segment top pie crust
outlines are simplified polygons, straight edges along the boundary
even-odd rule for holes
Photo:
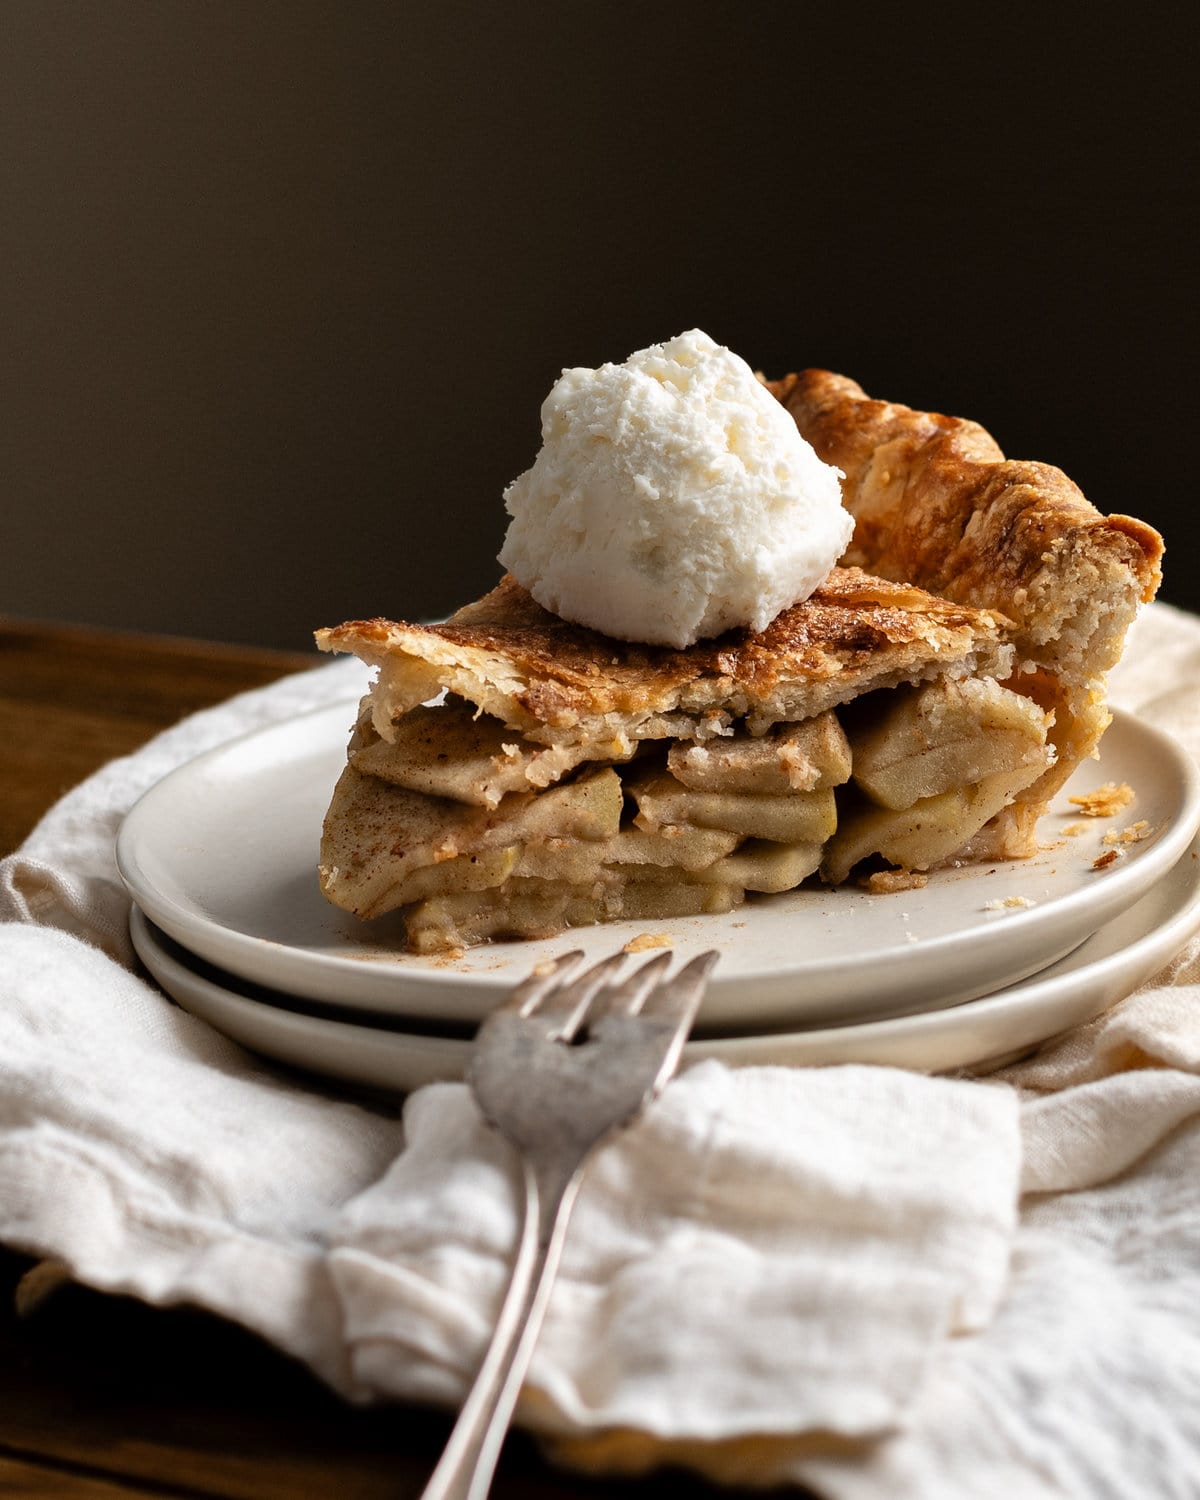
[[[572,624],[545,610],[509,575],[487,596],[459,611],[444,625],[422,625],[381,620],[352,622],[316,633],[321,650],[352,652],[382,671],[373,696],[375,729],[387,740],[395,718],[444,689],[459,695],[541,744],[599,742],[624,734],[636,738],[709,738],[743,717],[755,733],[775,722],[805,719],[873,689],[942,674],[1006,676],[1013,655],[1004,638],[1008,622],[995,613],[941,599],[919,589],[870,577],[857,568],[835,568],[812,597],[784,611],[760,634],[738,629],[681,651],[620,641]]]
[[[1161,581],[1162,538],[1151,526],[1125,515],[1103,516],[1061,470],[1045,464],[1007,459],[989,432],[974,422],[871,399],[853,379],[812,368],[767,384],[821,458],[843,470],[843,501],[856,520],[854,535],[842,560],[889,579],[902,579],[951,600],[1002,613],[1009,621],[1005,634],[1017,653],[1011,685],[1056,714],[1051,734],[1059,759],[1038,789],[1045,801],[1094,750],[1111,716],[1104,707],[1103,674],[1116,663],[1139,604],[1152,599]]]
[[[1161,580],[1162,539],[1152,527],[1125,515],[1102,516],[1063,472],[1046,464],[1007,459],[989,433],[976,423],[869,398],[853,380],[824,370],[808,370],[768,384],[821,458],[844,471],[843,498],[857,525],[843,561],[883,577],[915,584],[947,599],[1002,612],[1012,623],[1012,639],[1031,657],[1077,675],[1094,676],[1115,664],[1135,606],[1152,598]]]

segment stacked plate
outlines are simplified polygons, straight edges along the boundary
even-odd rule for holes
[[[727,915],[576,930],[545,941],[487,945],[455,959],[410,956],[398,915],[363,924],[329,906],[318,892],[316,870],[322,817],[342,765],[355,703],[345,702],[231,742],[176,770],[145,795],[125,819],[117,845],[119,867],[135,903],[130,929],[138,954],[169,995],[232,1038],[279,1061],[359,1083],[396,1090],[462,1074],[475,1024],[536,962],[578,946],[596,958],[641,938],[670,944],[680,959],[714,946],[722,955],[686,1054],[735,1064],[881,1063],[935,1072],[999,1062],[1099,1013],[1153,974],[1200,928],[1200,776],[1174,741],[1120,713],[1104,738],[1100,760],[1080,768],[1041,826],[1045,848],[1033,860],[937,871],[923,888],[880,895],[854,888],[812,889],[756,899]],[[1071,800],[1107,782],[1127,783],[1135,799],[1114,818],[1083,818]]]

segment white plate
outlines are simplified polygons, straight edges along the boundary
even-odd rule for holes
[[[1195,847],[1141,900],[1036,979],[962,1005],[899,1018],[836,1027],[695,1041],[686,1046],[684,1063],[712,1057],[734,1066],[763,1065],[813,1066],[857,1062],[935,1072],[1000,1063],[1025,1052],[1047,1038],[1093,1018],[1159,970],[1200,927],[1200,858]],[[241,1044],[284,1063],[374,1088],[407,1091],[434,1080],[461,1078],[471,1043],[466,1037],[407,1031],[383,1018],[365,1025],[339,1019],[330,1007],[295,1009],[287,997],[253,986],[202,962],[159,933],[135,907],[130,929],[137,952],[156,979],[182,1006]]]
[[[600,957],[642,932],[666,932],[682,957],[715,946],[723,954],[700,1017],[700,1026],[728,1030],[875,1018],[961,1002],[1026,977],[1060,958],[1145,893],[1178,859],[1200,824],[1200,776],[1172,740],[1120,713],[1103,740],[1101,760],[1082,766],[1041,826],[1050,849],[1028,861],[937,872],[924,889],[877,896],[855,888],[811,889],[754,900],[729,915],[579,929],[545,941],[485,945],[457,959],[420,957],[403,952],[403,922],[397,913],[369,925],[331,908],[318,891],[316,871],[322,817],[343,762],[355,705],[341,703],[220,746],[169,775],[140,800],[122,825],[117,846],[119,868],[135,900],[160,928],[197,955],[239,976],[293,995],[403,1017],[478,1022],[505,989],[539,960],[573,946]],[[1137,798],[1116,820],[1088,820],[1083,836],[1064,839],[1060,830],[1079,815],[1064,799],[1109,780],[1131,783]],[[1144,818],[1152,832],[1100,873],[1092,869],[1102,834]],[[1025,908],[1003,906],[1005,899],[1033,902]]]

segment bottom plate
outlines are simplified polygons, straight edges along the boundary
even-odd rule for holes
[[[1139,901],[1068,955],[1030,980],[959,1006],[873,1022],[805,1030],[767,1032],[691,1042],[685,1050],[684,1064],[712,1057],[734,1066],[765,1065],[801,1066],[858,1063],[898,1066],[929,1073],[1003,1063],[1052,1036],[1091,1019],[1129,993],[1168,962],[1200,927],[1200,843],[1198,839],[1175,867]],[[461,1078],[471,1046],[469,1032],[425,1029],[368,1015],[362,1022],[241,980],[200,960],[160,931],[135,906],[130,925],[135,949],[153,976],[180,1005],[244,1046],[289,1065],[362,1085],[404,1092],[435,1080]]]

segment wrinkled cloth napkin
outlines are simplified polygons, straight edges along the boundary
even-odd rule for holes
[[[685,1072],[640,1122],[603,1151],[585,1185],[519,1415],[563,1462],[614,1473],[681,1461],[722,1482],[802,1481],[828,1497],[1195,1496],[1200,1477],[1200,941],[1135,996],[1021,1064],[983,1079],[931,1077],[880,1067],[733,1070],[709,1061]],[[516,1234],[517,1176],[509,1150],[484,1127],[463,1085],[429,1085],[391,1111],[258,1060],[171,1004],[135,969],[112,845],[123,812],[162,774],[215,743],[356,691],[359,665],[336,662],[193,717],[71,791],[0,870],[0,1241],[62,1262],[78,1280],[161,1304],[188,1301],[240,1322],[299,1358],[350,1399],[460,1400],[491,1327]],[[1113,698],[1200,752],[1200,621],[1158,604],[1145,613],[1113,682]]]

